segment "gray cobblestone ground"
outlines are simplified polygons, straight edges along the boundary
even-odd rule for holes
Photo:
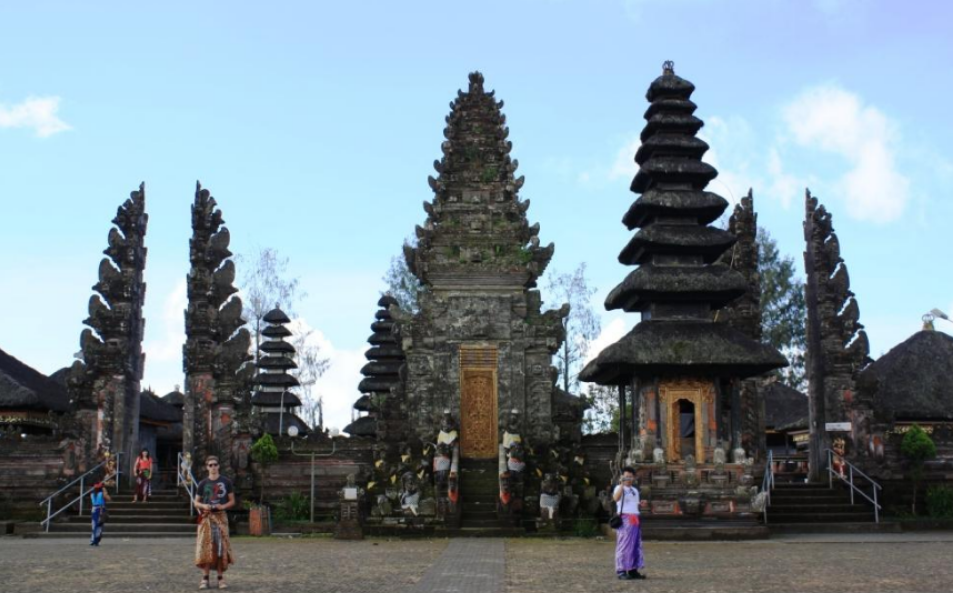
[[[507,572],[506,591],[510,593],[548,593],[637,591],[642,592],[817,592],[845,593],[925,592],[953,591],[953,534],[855,536],[795,536],[756,542],[669,543],[649,542],[645,544],[647,581],[617,581],[614,574],[614,541],[508,540],[507,545]]]
[[[451,541],[445,550],[416,586],[410,589],[410,593],[500,593],[505,575],[504,540],[486,539],[459,539]]]
[[[523,539],[517,540],[433,540],[339,542],[327,539],[237,539],[234,544],[238,564],[228,573],[231,590],[242,592],[319,593],[323,592],[372,593],[538,593],[639,591],[644,592],[779,592],[783,591],[863,593],[953,591],[953,533],[791,536],[768,541],[728,543],[646,543],[648,581],[616,581],[614,577],[612,541]],[[0,593],[175,592],[196,590],[200,574],[191,564],[192,542],[184,539],[126,540],[107,538],[99,549],[92,549],[82,540],[28,540],[0,537]]]

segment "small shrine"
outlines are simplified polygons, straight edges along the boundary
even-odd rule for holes
[[[638,266],[607,297],[605,309],[639,313],[642,319],[631,332],[602,351],[580,374],[581,380],[619,388],[623,446],[629,453],[619,463],[636,466],[647,514],[729,515],[748,511],[755,469],[742,440],[746,400],[742,398],[741,381],[787,365],[781,353],[749,336],[735,324],[715,320],[716,313],[749,291],[749,280],[742,272],[718,260],[739,240],[736,234],[710,225],[727,209],[728,201],[705,188],[718,172],[701,159],[709,146],[695,135],[704,123],[693,114],[697,107],[690,99],[695,85],[675,74],[672,62],[665,62],[663,73],[649,86],[645,126],[635,160],[639,167],[630,189],[640,195],[622,219],[628,229],[637,231],[619,255],[620,264]]]

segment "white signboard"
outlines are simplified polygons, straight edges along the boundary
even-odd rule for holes
[[[357,488],[350,487],[346,487],[342,490],[344,490],[344,496],[345,500],[357,500],[358,496]]]
[[[825,426],[826,431],[831,432],[838,431],[843,431],[847,432],[852,430],[851,422],[827,422]]]

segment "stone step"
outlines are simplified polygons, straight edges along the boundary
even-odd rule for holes
[[[104,533],[103,543],[102,545],[106,546],[110,545],[111,541],[120,541],[128,539],[195,538],[195,530],[188,532],[150,532],[146,531],[131,533],[118,533],[114,535],[107,529]],[[87,539],[91,536],[87,525],[87,531],[83,532],[37,532],[24,534],[23,537],[29,539],[76,539],[83,538]]]
[[[771,523],[773,518],[769,513],[769,522],[767,527],[772,535],[789,534],[852,533],[902,533],[902,526],[898,523],[888,522],[876,523],[872,521],[847,523]]]
[[[112,533],[123,534],[144,532],[157,533],[195,533],[196,527],[194,523],[179,522],[175,523],[115,523],[109,520],[105,527],[106,532]],[[80,522],[76,523],[66,522],[64,523],[54,523],[50,528],[50,532],[65,533],[84,533],[89,534],[90,526],[88,522]]]
[[[117,515],[110,513],[107,525],[122,523],[169,523],[167,524],[179,523],[196,524],[195,518],[190,518],[188,514],[162,515]],[[71,523],[81,523],[88,524],[91,519],[89,515],[70,516],[68,520]]]
[[[187,501],[171,502],[154,502],[151,501],[147,503],[113,502],[107,504],[110,513],[117,512],[151,512],[157,510],[165,512],[176,511],[174,512],[183,511],[187,513],[190,505]],[[84,505],[84,509],[89,507]]]
[[[872,513],[872,507],[856,504],[853,505],[848,502],[836,504],[819,504],[795,502],[782,504],[778,504],[773,501],[768,508],[769,514],[814,513],[840,513],[863,512]]]
[[[782,523],[848,523],[873,522],[873,511],[845,512],[821,512],[799,513],[787,513],[773,512],[769,507],[768,514],[768,519],[769,523],[773,522]]]

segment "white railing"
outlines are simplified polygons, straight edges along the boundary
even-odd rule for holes
[[[855,504],[855,493],[859,494],[868,501],[873,504],[875,519],[875,523],[879,523],[879,514],[882,508],[878,501],[878,490],[883,489],[880,485],[849,462],[842,456],[834,452],[831,448],[826,449],[828,460],[827,464],[829,483],[829,487],[833,489],[833,479],[835,476],[850,487],[851,505]],[[854,478],[855,474],[867,480],[871,486],[872,497],[867,495],[864,491],[855,485]],[[834,463],[835,458],[848,469],[845,476],[843,470],[839,472],[834,470]]]
[[[78,509],[79,515],[83,513],[85,497],[93,490],[93,486],[86,488],[87,481],[94,485],[97,481],[91,476],[108,462],[104,460],[86,472],[40,502],[40,506],[46,506],[47,516],[40,524],[45,532],[49,532],[51,520],[69,508],[78,503]],[[79,496],[67,502],[57,510],[53,511],[53,502],[56,497],[71,488],[79,483]],[[116,456],[116,469],[114,473],[105,475],[101,481],[105,483],[111,478],[115,478],[115,487],[118,494],[121,477],[121,451]]]
[[[189,499],[190,516],[194,516],[195,508],[195,497],[197,490],[198,484],[191,470],[191,462],[186,463],[184,454],[180,451],[177,458],[177,486],[182,486],[188,495]]]
[[[775,485],[775,477],[773,469],[773,452],[769,449],[767,456],[764,475],[761,487],[761,492],[765,497],[763,511],[763,522],[766,526],[768,522],[768,510],[771,500],[771,493]]]

